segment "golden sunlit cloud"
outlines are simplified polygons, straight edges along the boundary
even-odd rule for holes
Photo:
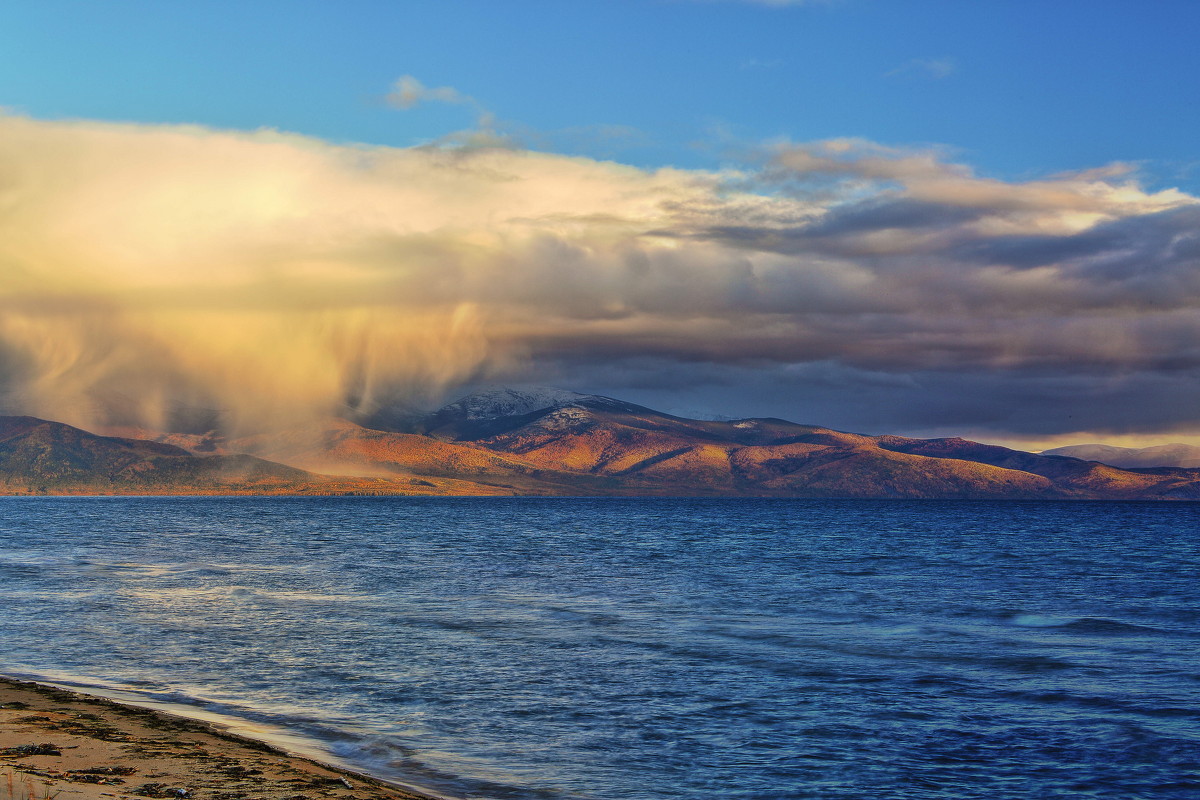
[[[1193,369],[1197,296],[1196,199],[1175,191],[1145,192],[1121,167],[1015,183],[983,178],[931,151],[907,151],[857,140],[775,145],[761,152],[761,167],[741,172],[649,171],[609,162],[497,147],[407,148],[343,145],[274,131],[234,132],[195,127],[44,121],[0,116],[0,379],[6,409],[84,425],[130,422],[163,427],[183,408],[219,410],[224,426],[241,430],[406,401],[428,403],[462,382],[536,372],[539,364],[604,369],[636,357],[672,364],[681,386],[694,366],[780,368],[821,362],[858,370],[960,372],[1090,370],[1095,373]],[[407,100],[452,100],[445,89],[408,86]]]

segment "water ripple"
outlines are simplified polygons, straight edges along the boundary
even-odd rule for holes
[[[327,757],[456,797],[554,800],[853,799],[1195,798],[1200,757],[1200,584],[1191,578],[1200,562],[1200,506],[1157,504],[370,498],[0,498],[0,670],[70,681],[241,722]]]

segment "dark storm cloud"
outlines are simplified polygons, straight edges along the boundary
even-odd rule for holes
[[[693,365],[665,360],[632,360],[625,362],[606,362],[606,366],[558,364],[554,374],[557,381],[581,391],[595,391],[597,381],[618,396],[659,409],[683,408],[746,417],[778,417],[802,423],[867,434],[902,433],[920,436],[961,436],[983,440],[1040,440],[1078,431],[1097,436],[1154,436],[1166,431],[1194,430],[1194,410],[1200,403],[1200,368],[1163,373],[1148,371],[1114,375],[1062,374],[1057,371],[924,371],[890,372],[852,367],[835,361],[817,361],[769,370],[759,365]]]
[[[1099,223],[1094,227],[1079,233],[1064,235],[1013,236],[972,241],[951,252],[967,261],[1025,269],[1059,264],[1067,271],[1093,282],[1122,281],[1169,272],[1192,271],[1200,260],[1200,207],[1182,207]]]
[[[833,209],[818,222],[808,228],[809,235],[820,238],[832,238],[889,229],[942,229],[951,228],[979,218],[985,212],[981,209],[956,207],[926,201],[903,198],[874,198],[867,201],[850,204]]]

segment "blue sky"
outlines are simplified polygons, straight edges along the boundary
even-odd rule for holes
[[[230,409],[246,425],[400,401],[434,404],[477,382],[545,383],[625,398],[667,410],[786,418],[868,433],[965,436],[1032,447],[1087,441],[1137,445],[1200,439],[1200,75],[1200,2],[893,0],[537,0],[158,2],[11,0],[0,6],[0,365],[0,408],[87,425],[113,419],[112,406],[138,398],[122,415],[153,425],[173,403]]]
[[[895,145],[941,144],[985,175],[1020,178],[1123,161],[1138,162],[1149,185],[1195,188],[1200,181],[1194,132],[1200,128],[1200,61],[1194,53],[1200,3],[1081,0],[982,2],[902,0],[836,0],[780,5],[739,2],[533,0],[457,2],[220,2],[14,2],[0,10],[0,103],[36,117],[194,123],[241,129],[272,127],[331,139],[403,146],[427,141],[474,124],[470,108],[429,104],[402,114],[381,102],[393,81],[408,73],[430,86],[452,86],[495,115],[499,124],[538,148],[610,158],[644,166],[704,167],[728,161],[739,145],[778,138],[800,141],[852,136]]]

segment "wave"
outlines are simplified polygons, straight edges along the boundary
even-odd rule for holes
[[[1070,633],[1089,635],[1122,636],[1127,635],[1170,635],[1175,632],[1151,626],[1120,621],[1102,617],[1068,617],[1023,613],[1010,616],[1008,623],[1016,627],[1033,628],[1051,628]]]

